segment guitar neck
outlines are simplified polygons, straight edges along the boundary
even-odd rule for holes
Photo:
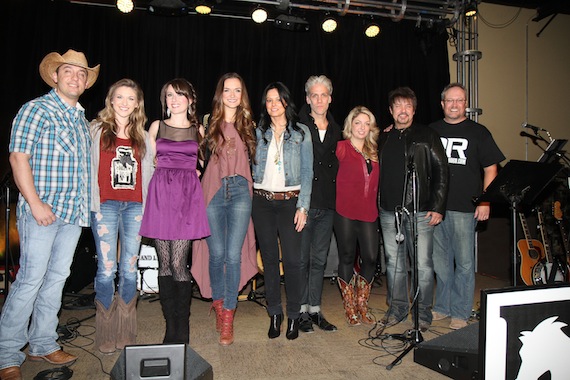
[[[520,215],[519,216],[522,228],[529,250],[535,250],[535,248],[532,241],[526,220],[526,219],[523,213],[522,212],[518,214]]]
[[[560,201],[555,201],[553,204],[553,215],[556,220],[556,224],[558,225],[560,230],[563,247],[566,254],[570,256],[570,245],[566,231],[564,225],[563,214]]]
[[[552,264],[553,260],[552,255],[547,239],[546,231],[545,230],[545,226],[542,213],[540,210],[537,210],[538,224],[540,231],[544,250],[547,262]]]

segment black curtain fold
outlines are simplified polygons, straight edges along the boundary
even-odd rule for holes
[[[104,106],[104,98],[110,85],[125,76],[140,82],[144,92],[149,122],[160,117],[159,90],[165,82],[175,77],[185,77],[193,83],[198,93],[198,110],[200,114],[209,113],[216,81],[224,72],[235,71],[245,78],[255,115],[259,114],[262,90],[270,82],[280,80],[289,87],[299,109],[305,101],[304,84],[309,75],[325,74],[331,78],[334,87],[332,111],[337,121],[341,122],[355,105],[365,105],[374,112],[381,127],[391,124],[387,101],[388,91],[404,84],[414,89],[418,97],[416,120],[426,124],[441,117],[439,93],[450,80],[447,47],[447,35],[444,28],[417,28],[414,22],[378,20],[383,32],[373,40],[363,36],[363,21],[357,17],[341,17],[336,33],[326,35],[321,29],[316,15],[308,15],[311,26],[310,32],[294,32],[278,29],[269,23],[258,25],[249,20],[231,19],[194,15],[179,17],[156,16],[140,10],[124,15],[115,8],[96,7],[49,0],[4,0],[0,20],[2,55],[1,63],[4,95],[0,124],[2,152],[6,155],[11,121],[23,103],[50,90],[39,77],[38,66],[42,58],[51,51],[63,53],[70,48],[85,52],[90,65],[101,63],[100,76],[96,84],[80,98],[89,120]],[[8,160],[4,157],[2,166],[6,167]]]

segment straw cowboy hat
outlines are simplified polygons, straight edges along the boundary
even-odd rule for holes
[[[39,67],[39,71],[42,78],[47,84],[55,89],[56,85],[51,75],[63,64],[68,64],[80,67],[85,69],[88,71],[86,89],[90,88],[96,81],[99,73],[100,65],[90,68],[84,54],[71,49],[61,56],[58,52],[53,52],[46,55],[41,62]]]

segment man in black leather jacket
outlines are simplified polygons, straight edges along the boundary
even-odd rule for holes
[[[384,326],[389,327],[406,319],[410,308],[409,298],[417,301],[419,306],[418,313],[420,331],[426,331],[432,323],[432,306],[434,279],[432,255],[434,227],[441,222],[445,211],[448,185],[448,168],[447,159],[439,135],[430,128],[414,123],[413,118],[417,104],[415,93],[409,87],[400,87],[389,93],[389,109],[394,119],[394,125],[381,134],[379,141],[379,154],[381,170],[379,198],[380,219],[385,252],[389,310],[380,322]],[[418,282],[419,293],[412,289],[412,293],[408,297],[408,280],[407,255],[413,265],[417,262]],[[414,258],[414,238],[417,234],[417,261]]]

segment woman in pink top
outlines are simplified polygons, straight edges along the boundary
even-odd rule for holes
[[[336,211],[334,221],[334,228],[338,246],[339,256],[338,282],[341,290],[347,321],[350,327],[362,323],[371,324],[375,322],[368,310],[368,301],[376,266],[378,246],[378,216],[377,197],[379,182],[379,166],[377,150],[377,140],[379,132],[374,115],[365,107],[357,106],[351,110],[344,123],[343,137],[346,139],[338,142],[336,152],[339,162],[339,167],[336,183]],[[354,274],[354,265],[358,246],[360,255],[360,273]]]
[[[192,272],[200,288],[202,296],[213,299],[212,307],[216,315],[216,328],[220,333],[219,344],[224,345],[233,344],[233,320],[237,302],[238,292],[257,272],[255,241],[253,225],[251,221],[252,199],[252,178],[250,166],[250,158],[255,156],[256,141],[254,131],[255,125],[245,84],[242,78],[236,73],[227,73],[219,79],[212,104],[212,112],[209,119],[206,137],[201,147],[209,158],[202,181],[211,235],[206,240],[207,248],[203,240],[195,243]]]

